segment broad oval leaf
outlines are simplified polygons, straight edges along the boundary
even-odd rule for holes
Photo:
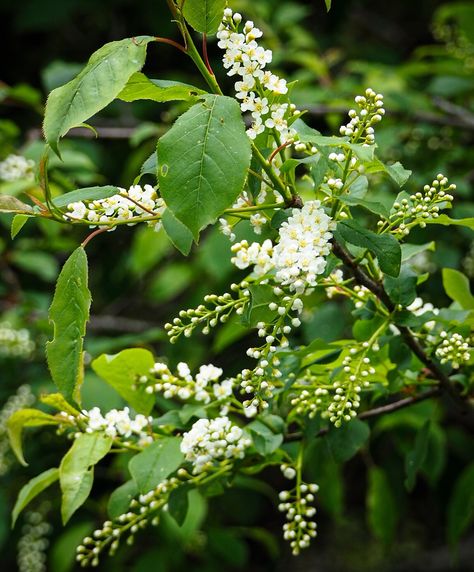
[[[179,468],[184,459],[184,456],[180,449],[181,439],[174,437],[164,437],[154,442],[140,453],[136,455],[130,460],[129,469],[135,483],[140,493],[145,493],[153,489],[172,473]]]
[[[348,220],[338,223],[337,229],[339,233],[345,241],[356,246],[368,249],[371,252],[377,257],[381,270],[388,275],[396,277],[399,275],[401,263],[401,247],[395,237],[389,234],[377,234],[364,228],[354,220]]]
[[[466,310],[470,310],[474,309],[474,297],[471,292],[469,279],[461,272],[451,268],[442,268],[442,274],[443,286],[446,293],[452,300],[460,304],[461,307]]]
[[[35,409],[20,409],[12,414],[9,418],[7,424],[7,430],[10,443],[12,449],[21,464],[26,466],[27,464],[24,458],[22,446],[22,433],[24,427],[31,427],[47,425],[58,425],[58,419],[51,415]]]
[[[48,365],[54,382],[58,388],[68,401],[74,401],[79,402],[79,390],[83,380],[83,341],[90,309],[91,297],[88,287],[88,270],[86,254],[84,248],[78,247],[66,262],[58,278],[53,301],[50,308],[49,319],[53,323],[54,331],[53,339],[47,343],[46,349]]]
[[[138,377],[149,374],[150,370],[153,366],[155,362],[153,355],[147,350],[141,348],[125,349],[116,355],[110,355],[104,354],[92,362],[92,367],[94,371],[112,387],[139,413],[148,415],[152,408],[155,400],[154,396],[146,393],[144,385],[135,386]]]
[[[161,193],[168,207],[191,231],[196,241],[201,230],[216,219],[221,213],[232,204],[242,190],[251,160],[251,147],[241,115],[239,105],[235,99],[223,96],[205,96],[204,101],[195,105],[180,117],[173,126],[158,142],[158,154],[160,162],[159,177]]]
[[[186,101],[194,99],[207,92],[188,84],[174,81],[149,79],[145,74],[139,72],[132,75],[124,88],[117,97],[122,100],[127,102],[131,102],[139,100],[150,100],[158,102],[181,101]]]
[[[172,243],[184,256],[188,255],[192,247],[193,237],[190,231],[182,222],[177,219],[169,209],[166,209],[162,215],[161,221],[164,229],[168,237]]]
[[[131,501],[138,494],[138,490],[135,481],[129,480],[113,491],[109,499],[107,507],[107,511],[111,519],[115,519],[127,511]]]
[[[88,497],[93,483],[93,466],[99,462],[110,450],[113,443],[113,439],[99,432],[85,433],[76,438],[72,446],[62,460],[59,470],[60,483],[62,495],[61,513],[64,525],[79,507],[83,504]]]
[[[226,0],[186,0],[183,9],[183,14],[187,22],[198,32],[209,34],[213,34],[217,32],[219,25],[222,20],[224,10],[226,6]]]
[[[59,468],[52,468],[45,471],[32,479],[26,484],[22,488],[19,493],[14,507],[12,513],[12,527],[14,526],[19,515],[26,506],[44,490],[59,479]]]
[[[46,140],[59,156],[58,141],[72,128],[80,125],[113,101],[125,86],[132,74],[140,70],[145,63],[147,44],[155,38],[148,36],[141,36],[107,43],[93,54],[84,68],[75,78],[68,83],[52,91],[47,100],[44,123],[44,133]]]
[[[344,463],[353,457],[359,451],[369,438],[370,434],[369,426],[364,422],[358,419],[353,420],[339,428],[331,427],[326,439],[330,451],[335,461],[340,463]]]

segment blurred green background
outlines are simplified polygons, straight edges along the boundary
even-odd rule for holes
[[[323,443],[316,443],[306,472],[321,485],[318,520],[320,537],[304,555],[293,559],[281,540],[282,519],[275,507],[276,492],[283,485],[278,471],[265,473],[269,486],[252,479],[237,483],[235,489],[206,503],[196,495],[193,513],[181,530],[167,518],[163,525],[140,536],[140,543],[101,563],[101,570],[148,572],[281,571],[354,572],[474,570],[474,536],[468,530],[456,545],[456,488],[473,461],[473,429],[448,406],[426,403],[373,423],[371,446],[345,464],[336,464]],[[387,116],[376,134],[381,158],[401,162],[412,171],[411,190],[430,181],[440,171],[458,186],[453,216],[472,216],[474,169],[474,7],[472,2],[335,0],[328,15],[323,0],[237,0],[230,5],[264,30],[264,43],[274,51],[273,68],[290,80],[297,80],[292,100],[308,112],[304,120],[324,133],[336,132],[355,96],[369,86],[384,94]],[[211,361],[235,372],[240,368],[243,349],[248,345],[238,324],[229,323],[211,339],[195,337],[191,346],[168,346],[161,326],[181,309],[197,305],[206,292],[223,292],[235,278],[227,242],[217,229],[208,230],[189,261],[173,250],[164,235],[139,227],[100,236],[89,245],[93,307],[86,348],[91,357],[136,345],[146,346],[176,362],[185,353],[193,366]],[[48,92],[72,78],[95,50],[108,41],[146,33],[179,39],[164,1],[95,0],[0,0],[0,20],[3,24],[0,87],[0,161],[15,152],[38,162],[42,150],[41,127],[43,105]],[[0,323],[29,330],[36,347],[32,355],[21,358],[0,354],[0,404],[4,412],[15,406],[10,397],[26,383],[34,394],[52,389],[44,362],[44,343],[50,333],[46,314],[60,265],[87,233],[44,222],[27,224],[14,243],[9,236],[9,217],[0,218]],[[73,569],[74,545],[105,515],[108,491],[121,482],[123,467],[114,465],[98,469],[94,497],[66,531],[61,528],[54,494],[47,495],[13,532],[9,530],[9,513],[22,483],[54,464],[67,445],[48,430],[30,435],[26,450],[31,466],[20,469],[9,451],[0,413],[0,545],[3,570],[66,572]],[[89,130],[74,130],[64,142],[64,163],[51,160],[51,181],[55,194],[94,184],[130,185],[155,147],[157,138],[186,107],[182,105],[115,102],[91,122],[100,134],[97,140]],[[412,233],[415,243],[439,239],[437,250],[417,258],[414,263],[433,276],[423,286],[423,299],[439,305],[446,303],[439,281],[440,267],[455,267],[474,277],[474,251],[471,231],[438,228],[435,236]],[[332,340],[350,333],[350,313],[345,304],[335,300],[307,314],[298,341],[305,344],[316,336]],[[169,46],[150,46],[145,72],[152,78],[181,80],[205,87],[186,57]],[[404,458],[418,430],[428,418],[436,426],[419,482],[411,495],[404,490]],[[89,372],[84,388],[84,406],[120,407],[120,397]],[[40,195],[35,180],[0,182],[0,193]],[[212,65],[221,84],[231,93],[232,78],[227,78],[219,64],[221,54],[211,38],[209,48]],[[50,544],[34,545],[35,519],[49,524],[37,533]],[[388,182],[381,182],[373,193],[394,193]],[[34,556],[47,550],[45,565]],[[18,554],[30,550],[31,558],[18,559]],[[374,466],[383,467],[382,477],[375,476]]]

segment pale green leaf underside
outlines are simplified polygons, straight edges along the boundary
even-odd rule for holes
[[[22,435],[24,427],[36,427],[46,425],[54,425],[58,424],[58,420],[53,416],[36,409],[20,409],[12,414],[9,418],[7,424],[7,430],[10,443],[12,449],[21,464],[26,466],[27,464],[24,458],[22,444]]]
[[[181,101],[191,100],[205,93],[203,90],[184,83],[165,80],[155,80],[149,79],[144,73],[135,73],[130,78],[124,88],[117,97],[122,100],[128,102],[132,102],[138,100],[150,100],[158,102]]]
[[[142,36],[108,43],[94,53],[82,71],[70,82],[52,91],[47,100],[44,123],[44,133],[46,140],[58,154],[58,140],[72,128],[80,125],[112,102],[123,89],[131,75],[141,69],[145,61],[147,44],[155,38],[147,36]]]
[[[251,155],[251,148],[237,101],[226,96],[206,96],[204,101],[195,105],[178,119],[175,124],[158,142],[158,155],[160,159],[159,179],[161,193],[168,207],[191,231],[196,241],[201,230],[209,224],[215,221],[220,214],[233,203],[242,190],[250,163]]]
[[[83,339],[85,335],[91,300],[91,296],[88,287],[88,270],[86,253],[83,248],[79,247],[73,253],[66,262],[59,276],[49,316],[54,328],[53,340],[47,343],[46,350],[49,368],[54,382],[58,388],[68,401],[74,401],[79,402],[79,390],[83,377]]]

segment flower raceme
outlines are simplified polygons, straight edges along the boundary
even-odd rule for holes
[[[332,220],[324,211],[319,201],[309,201],[300,209],[292,209],[292,215],[280,226],[278,243],[274,245],[271,240],[267,239],[262,244],[256,243],[249,245],[246,240],[232,246],[232,250],[235,255],[232,259],[233,264],[240,269],[245,269],[252,265],[254,273],[258,276],[262,276],[272,271],[275,271],[275,281],[285,286],[289,286],[290,291],[301,293],[317,285],[317,277],[325,272],[326,264],[326,258],[330,251],[331,230],[335,227]]]

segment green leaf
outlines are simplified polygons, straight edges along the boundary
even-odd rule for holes
[[[359,451],[369,438],[370,432],[368,424],[357,419],[353,420],[343,425],[339,428],[332,427],[326,437],[326,441],[330,451],[335,461],[339,463],[344,463],[353,457]]]
[[[158,155],[160,163],[159,178],[161,193],[168,207],[176,217],[189,228],[197,241],[200,230],[216,220],[219,215],[233,203],[243,188],[251,158],[251,147],[241,115],[239,105],[235,99],[223,96],[206,96],[203,102],[195,105],[180,117],[173,126],[158,142]]]
[[[402,253],[402,262],[405,262],[409,260],[422,252],[429,251],[434,251],[436,247],[436,242],[432,241],[424,244],[412,244],[406,243],[401,245]]]
[[[354,220],[346,220],[338,223],[337,230],[345,241],[359,247],[366,248],[377,257],[381,270],[388,275],[396,277],[399,274],[401,262],[401,249],[399,244],[393,235],[385,234],[379,235],[366,229]]]
[[[414,300],[416,298],[417,276],[408,266],[402,266],[401,271],[399,276],[395,278],[390,276],[385,277],[384,284],[386,290],[391,300],[396,304],[400,304],[405,307],[411,304]]]
[[[137,496],[138,490],[135,481],[129,480],[113,491],[108,501],[107,510],[110,518],[115,519],[127,512],[133,498]]]
[[[274,294],[272,286],[266,285],[257,285],[253,284],[248,287],[250,294],[250,303],[242,316],[242,322],[245,326],[253,328],[260,322],[271,323],[277,315],[276,311],[269,310],[269,303],[279,303],[279,298]]]
[[[183,255],[187,256],[190,252],[193,240],[193,236],[189,229],[180,221],[177,219],[169,209],[165,209],[161,219],[165,232],[172,243]]]
[[[65,208],[71,203],[82,201],[89,201],[103,199],[107,198],[120,193],[120,188],[110,185],[104,186],[88,187],[75,190],[55,198],[52,201],[55,206],[59,208]]]
[[[379,468],[374,466],[369,470],[369,482],[367,492],[367,508],[368,522],[373,535],[386,546],[390,545],[393,541],[399,516],[396,500],[392,491],[385,472]]]
[[[163,80],[157,80],[149,79],[144,73],[135,73],[130,78],[124,88],[117,97],[122,100],[128,102],[132,102],[138,100],[151,100],[157,102],[179,101],[178,100],[186,101],[194,99],[200,95],[205,94],[206,92],[194,86],[179,82]]]
[[[248,424],[246,428],[250,431],[255,448],[258,453],[263,456],[271,455],[283,442],[283,435],[279,432],[275,432],[265,424],[259,420],[256,420]]]
[[[223,17],[223,13],[226,6],[226,0],[186,0],[183,9],[183,14],[186,20],[196,31],[210,35],[216,33]]]
[[[94,475],[93,470],[93,466],[99,462],[110,450],[113,443],[113,439],[99,432],[85,433],[76,438],[72,446],[62,460],[60,465],[59,472],[60,483],[62,494],[61,512],[63,524],[66,524],[74,513],[85,501],[88,497],[92,488]]]
[[[446,293],[452,300],[460,304],[461,307],[466,310],[470,310],[474,309],[474,297],[471,293],[469,279],[461,272],[451,268],[442,268],[442,274],[443,286]]]
[[[64,411],[70,415],[77,416],[81,413],[79,411],[68,403],[62,394],[58,393],[52,394],[47,394],[40,397],[41,402],[54,408],[59,411]]]
[[[44,132],[46,140],[59,157],[58,143],[60,138],[66,134],[70,129],[83,123],[113,101],[125,86],[132,74],[140,70],[145,63],[147,44],[155,39],[149,35],[107,43],[93,54],[84,68],[75,78],[68,83],[52,91],[47,100],[44,123]]]
[[[32,207],[24,203],[15,197],[1,194],[0,197],[0,212],[11,213],[23,214],[27,214],[32,213],[33,210]]]
[[[439,224],[445,226],[449,226],[453,225],[458,226],[464,226],[474,231],[474,217],[470,217],[461,219],[454,219],[445,214],[441,214],[439,217],[431,219],[423,219],[425,223],[430,224]]]
[[[330,11],[331,7],[332,0],[325,0],[325,3],[327,11],[328,12]]]
[[[455,483],[448,505],[447,524],[447,535],[450,545],[454,548],[461,536],[470,526],[474,520],[474,463],[471,463],[463,472]]]
[[[125,349],[116,355],[111,355],[103,354],[92,362],[92,367],[95,372],[119,393],[121,397],[131,405],[137,412],[145,415],[149,414],[155,401],[154,396],[146,393],[144,386],[139,384],[134,388],[138,378],[144,375],[148,375],[155,362],[153,354],[147,350],[141,348]]]
[[[26,484],[22,488],[19,493],[14,507],[12,513],[12,527],[14,526],[19,515],[26,506],[43,491],[59,479],[59,468],[52,468],[45,471],[32,479]]]
[[[425,460],[428,448],[431,421],[428,419],[417,433],[414,449],[408,452],[405,459],[405,471],[406,475],[405,484],[407,490],[411,492],[415,485],[417,473],[421,468]]]
[[[22,444],[22,433],[24,427],[32,427],[48,425],[57,425],[58,421],[55,417],[35,409],[21,409],[14,412],[9,418],[7,424],[7,430],[10,443],[12,449],[21,464],[27,467],[27,464],[24,458]]]
[[[179,487],[172,492],[169,498],[168,505],[168,513],[172,516],[179,526],[182,526],[186,518],[188,512],[189,506],[189,489],[185,487]]]
[[[27,215],[19,214],[18,214],[13,217],[11,225],[11,236],[12,240],[16,237],[26,223],[31,217]]]
[[[46,350],[48,365],[54,382],[58,388],[68,401],[80,402],[80,395],[79,391],[83,380],[83,339],[85,335],[91,301],[91,297],[88,287],[88,276],[87,257],[84,249],[80,246],[72,254],[66,262],[58,278],[52,304],[50,308],[49,317],[54,329],[53,339],[46,344]]]
[[[378,159],[376,157],[370,164],[366,165],[366,173],[378,173],[380,172],[385,173],[400,187],[402,187],[412,174],[412,171],[406,169],[398,162],[391,165],[387,165]]]
[[[184,459],[184,456],[180,449],[181,438],[173,437],[163,437],[151,444],[131,459],[129,463],[129,469],[140,493],[145,493],[153,489],[172,473],[178,469]]]

